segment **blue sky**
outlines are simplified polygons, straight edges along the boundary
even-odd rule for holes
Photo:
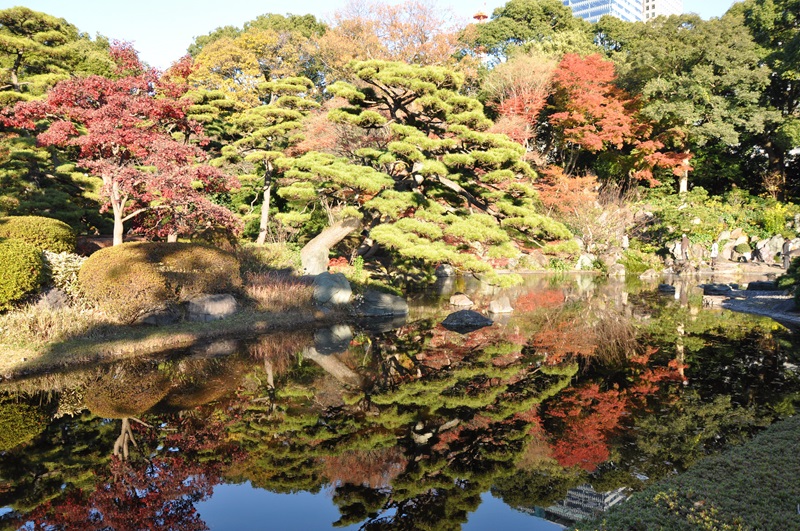
[[[263,13],[293,14],[300,15],[310,13],[324,20],[338,8],[345,4],[345,0],[294,0],[290,2],[271,0],[136,0],[123,2],[103,0],[0,0],[0,9],[20,5],[63,18],[91,35],[101,34],[111,38],[133,42],[141,57],[151,65],[164,69],[183,55],[195,36],[203,35],[220,26],[230,25],[239,26]],[[495,8],[505,4],[505,0],[438,0],[438,5],[451,10],[457,20],[469,21],[472,14],[480,10],[490,13]],[[734,0],[684,0],[684,12],[695,12],[705,18],[723,15]]]

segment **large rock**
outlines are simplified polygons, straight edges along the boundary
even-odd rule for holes
[[[350,285],[343,273],[334,273],[324,272],[317,275],[314,279],[314,287],[313,300],[320,305],[325,305],[329,304],[334,305],[349,303],[352,296],[352,290]]]
[[[626,277],[626,271],[624,265],[620,264],[621,263],[617,263],[612,265],[608,268],[608,277]]]
[[[448,315],[442,323],[446,329],[462,333],[468,333],[493,324],[493,321],[479,313],[471,310],[461,310]]]
[[[373,290],[369,290],[365,292],[362,300],[357,309],[358,313],[364,316],[400,316],[408,314],[408,305],[405,299],[394,295]]]
[[[676,287],[668,284],[663,283],[658,285],[658,291],[662,293],[670,294],[674,294],[676,291]]]
[[[727,295],[731,294],[732,290],[731,285],[727,284],[704,284],[700,286],[703,288],[703,295],[710,296],[714,296]]]
[[[770,281],[753,281],[748,284],[746,290],[751,291],[782,291],[774,282]]]
[[[658,272],[653,269],[648,269],[638,276],[640,277],[639,278],[643,280],[655,279],[659,277],[660,275]]]
[[[690,256],[696,259],[704,259],[710,253],[702,244],[698,243],[690,244]]]
[[[581,271],[588,271],[594,269],[594,263],[596,256],[592,254],[581,254],[576,264],[575,269]]]
[[[502,296],[497,299],[490,302],[489,307],[489,312],[493,314],[505,314],[513,312],[513,307],[511,306],[509,298],[506,296]]]
[[[474,305],[473,301],[469,298],[466,294],[458,292],[450,297],[449,301],[450,305],[457,306],[470,307]]]
[[[435,276],[440,278],[447,277],[452,277],[456,275],[456,270],[452,265],[448,264],[440,264],[435,271]]]
[[[742,228],[735,228],[730,234],[730,239],[734,240],[738,240],[740,238],[744,236],[746,239],[746,236]]]
[[[326,328],[317,330],[314,335],[314,344],[318,353],[324,355],[335,354],[346,351],[350,344],[353,338],[353,333],[351,327],[347,325],[339,324]]]
[[[222,319],[235,313],[238,308],[237,302],[233,296],[229,294],[214,294],[210,295],[203,295],[188,301],[187,312],[187,317],[188,321],[205,322]]]

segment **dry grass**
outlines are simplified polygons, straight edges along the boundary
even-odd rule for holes
[[[311,279],[293,276],[286,273],[274,271],[248,274],[245,279],[245,292],[255,302],[259,311],[279,312],[291,310],[303,307],[310,307],[313,299],[313,287]]]
[[[16,311],[0,316],[0,345],[21,346],[41,345],[59,342],[86,335],[89,331],[105,324],[106,320],[95,312],[74,307],[67,307],[56,309],[34,306],[28,306]]]

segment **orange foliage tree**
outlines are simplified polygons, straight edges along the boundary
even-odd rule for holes
[[[352,0],[333,15],[332,28],[319,39],[320,59],[337,80],[346,77],[348,73],[344,67],[352,60],[367,60],[374,59],[405,62],[410,64],[429,65],[442,65],[451,62],[457,48],[456,28],[452,23],[452,14],[429,3],[413,0],[397,4],[390,4],[372,0]]]

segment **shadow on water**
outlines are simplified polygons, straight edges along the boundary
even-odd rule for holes
[[[412,305],[410,320],[395,327],[358,327],[345,324],[200,344],[179,352],[4,383],[0,413],[0,505],[8,508],[1,520],[7,525],[81,526],[91,517],[97,526],[112,529],[142,528],[205,529],[220,485],[272,495],[325,494],[313,499],[320,507],[333,505],[338,519],[321,525],[369,529],[412,528],[458,529],[481,509],[482,498],[489,491],[508,508],[495,518],[501,528],[519,509],[537,518],[565,521],[601,511],[653,480],[691,467],[698,459],[746,439],[777,418],[793,414],[800,403],[797,337],[771,320],[702,307],[702,295],[688,284],[666,295],[651,285],[567,277],[557,281],[537,276],[526,285],[505,291],[516,311],[502,322],[463,335],[438,324],[454,309],[443,303],[454,291],[466,291],[480,311],[501,293],[491,289],[460,284],[421,297]],[[257,514],[257,502],[240,510]]]

